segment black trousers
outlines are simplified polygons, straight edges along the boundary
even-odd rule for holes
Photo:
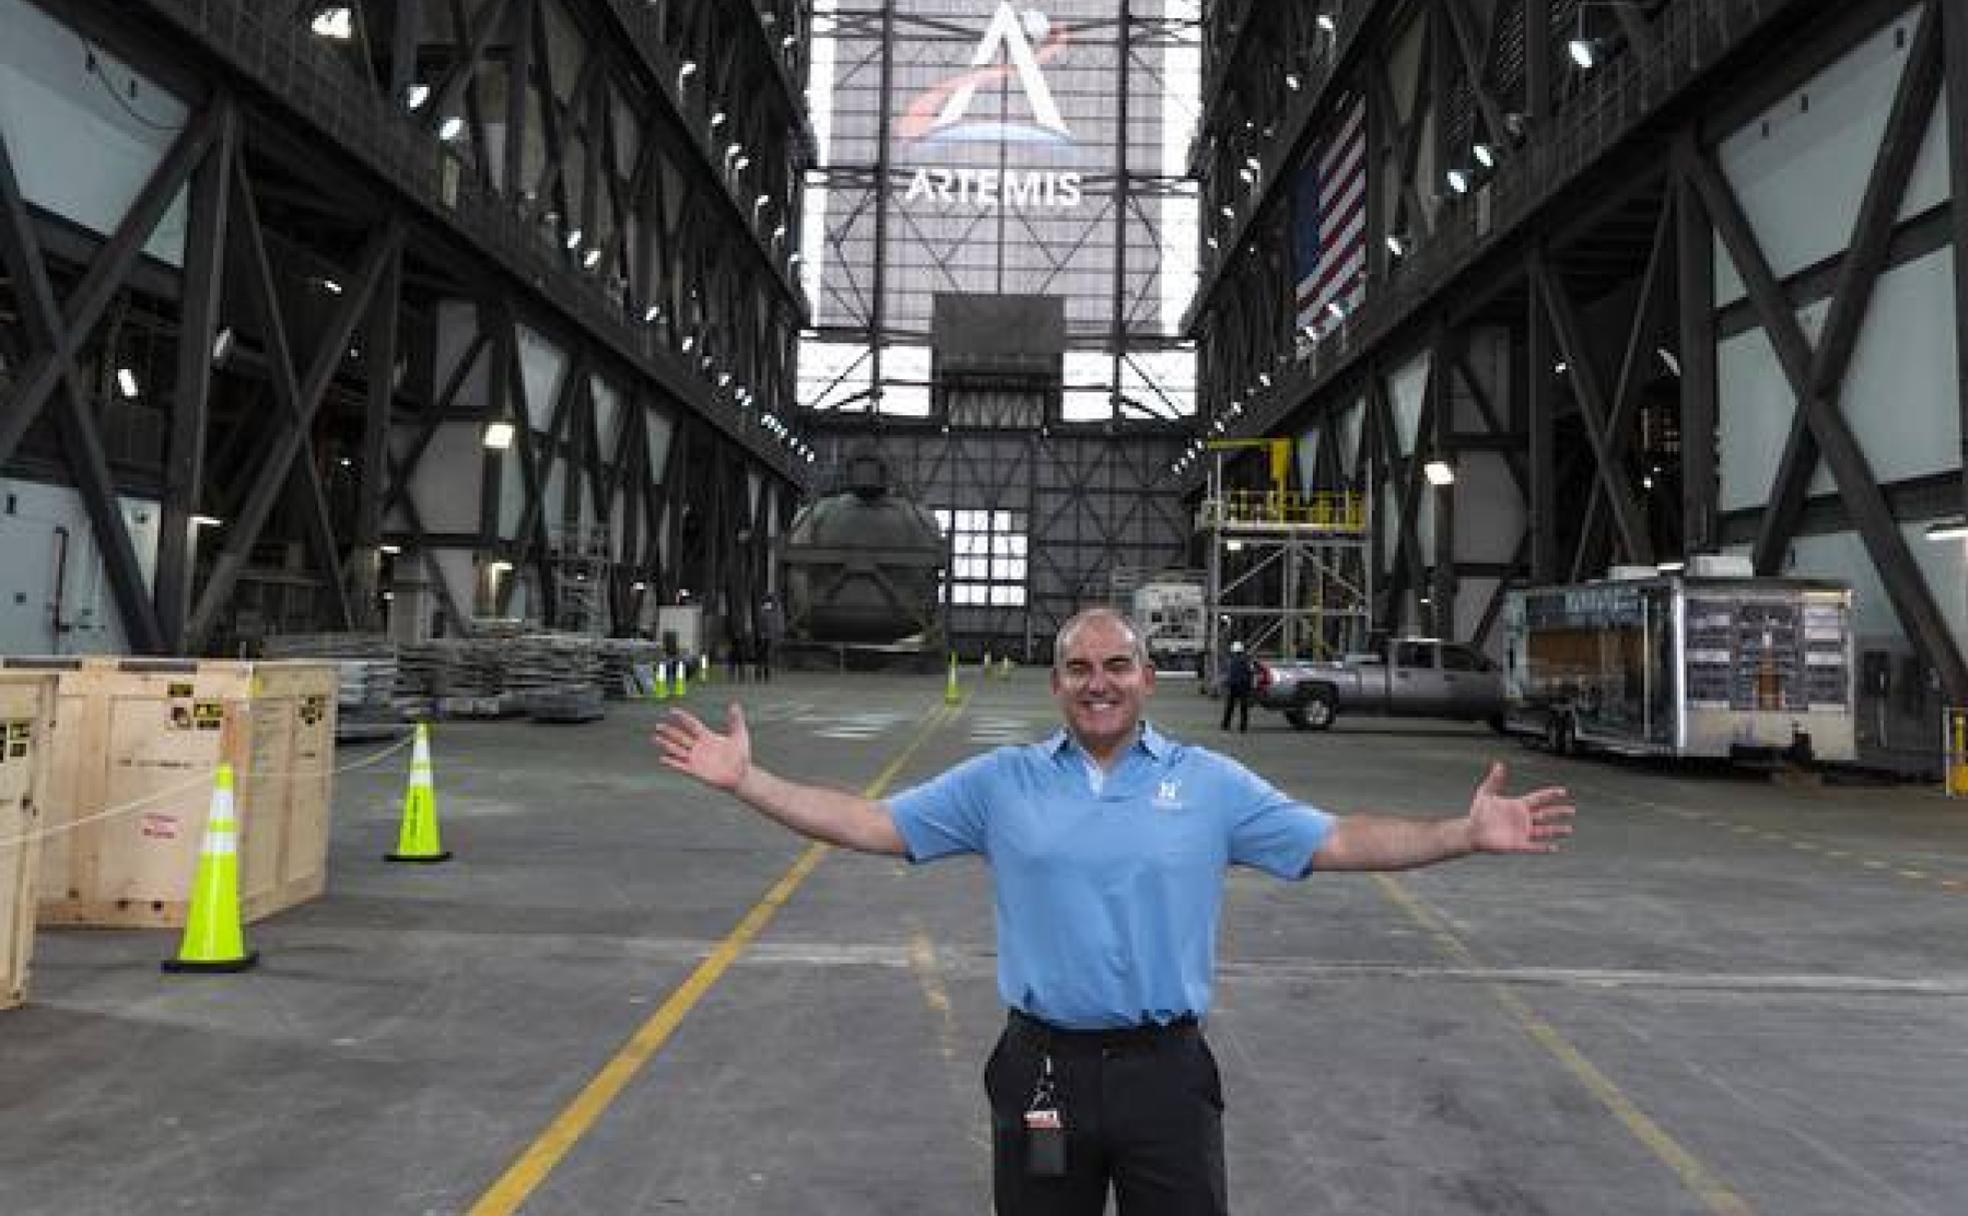
[[[1228,1216],[1220,1076],[1213,1057],[1197,1025],[1110,1032],[1060,1032],[1014,1012],[985,1069],[985,1083],[992,1110],[995,1213],[999,1216],[1101,1216],[1111,1184],[1120,1216]],[[1025,1151],[1025,1120],[1046,1056],[1051,1058],[1058,1105],[1067,1129],[1066,1175],[1037,1178],[1028,1172]]]
[[[1234,710],[1240,713],[1239,730],[1247,733],[1252,694],[1249,690],[1241,691],[1226,689],[1224,693],[1224,704],[1221,729],[1226,730],[1230,729]]]

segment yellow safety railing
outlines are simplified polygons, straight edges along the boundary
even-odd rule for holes
[[[1946,707],[1944,711],[1944,725],[1943,746],[1945,793],[1950,798],[1968,797],[1968,708]]]
[[[1335,531],[1364,533],[1366,526],[1365,495],[1345,492],[1240,491],[1229,492],[1221,502],[1219,519],[1224,523],[1283,524],[1310,525]]]

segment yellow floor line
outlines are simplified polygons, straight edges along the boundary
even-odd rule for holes
[[[781,879],[580,1092],[469,1210],[469,1216],[513,1216],[586,1133],[591,1130],[631,1081],[665,1044],[686,1016],[765,927],[831,849],[817,842],[806,849]],[[963,701],[941,706],[931,713],[910,743],[862,790],[863,796],[876,799],[926,740],[963,709]]]
[[[1648,1116],[1549,1023],[1511,991],[1500,984],[1488,984],[1489,991],[1529,1035],[1577,1079],[1642,1144],[1673,1171],[1715,1216],[1752,1216],[1753,1209],[1691,1153]],[[1389,875],[1373,876],[1387,897],[1441,942],[1465,966],[1476,966],[1478,961],[1452,930]]]

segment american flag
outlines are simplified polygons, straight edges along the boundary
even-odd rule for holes
[[[1350,313],[1364,295],[1367,168],[1365,106],[1363,97],[1341,102],[1333,132],[1323,141],[1317,159],[1300,172],[1295,193],[1296,324],[1319,338],[1340,322],[1331,306]]]

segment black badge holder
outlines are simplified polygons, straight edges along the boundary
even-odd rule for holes
[[[1041,1056],[1041,1070],[1024,1117],[1027,1174],[1036,1177],[1063,1177],[1067,1172],[1066,1129],[1063,1113],[1059,1106],[1050,1052]]]

